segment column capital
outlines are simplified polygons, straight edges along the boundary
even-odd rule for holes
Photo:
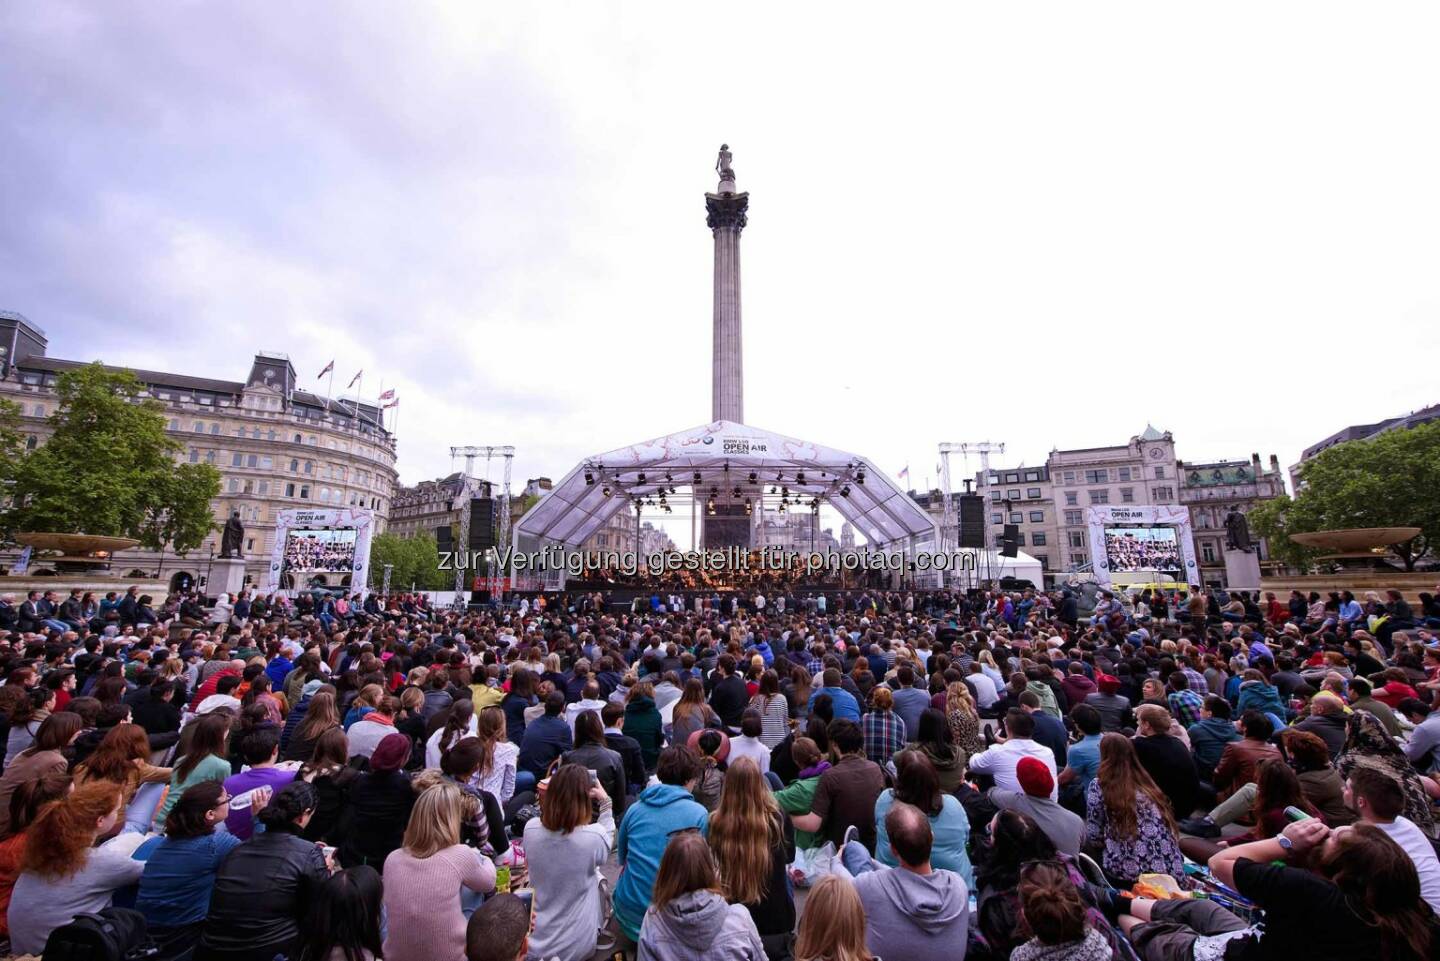
[[[732,227],[738,231],[743,229],[747,224],[748,193],[724,194],[706,193],[707,224],[712,230],[721,228]]]

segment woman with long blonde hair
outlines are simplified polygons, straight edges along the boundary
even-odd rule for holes
[[[746,906],[770,955],[778,957],[795,923],[794,902],[786,881],[787,855],[781,811],[758,766],[751,758],[740,757],[727,770],[718,805],[710,817],[707,839],[715,855],[722,886],[728,902]]]
[[[866,918],[863,906],[853,884],[840,876],[831,874],[824,877],[809,891],[793,950],[794,961],[877,961],[866,947]]]
[[[404,836],[403,846],[386,857],[383,874],[387,930],[383,953],[387,961],[429,961],[436,958],[464,957],[467,920],[461,903],[464,890],[485,894],[495,889],[495,866],[480,852],[461,843],[461,824],[465,816],[466,796],[456,784],[441,780],[423,791],[416,800]]]
[[[967,685],[962,681],[955,681],[948,684],[945,691],[945,716],[952,733],[953,743],[962,756],[962,767],[970,756],[986,749],[981,738],[978,708]]]

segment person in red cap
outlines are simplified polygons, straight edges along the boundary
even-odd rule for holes
[[[1134,727],[1134,716],[1129,698],[1118,693],[1120,683],[1117,677],[1106,674],[1099,674],[1096,681],[1099,690],[1086,696],[1083,703],[1090,705],[1101,713],[1103,732],[1119,732],[1125,729]]]
[[[1034,820],[1060,853],[1073,856],[1079,853],[1085,835],[1085,821],[1050,798],[1055,788],[1055,778],[1044,762],[1037,757],[1021,757],[1016,766],[1015,776],[1021,788],[1019,792],[1000,787],[991,788],[987,796],[1002,810],[1010,810],[1024,814]]]

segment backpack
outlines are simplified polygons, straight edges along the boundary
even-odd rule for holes
[[[69,923],[56,928],[49,936],[42,954],[43,961],[130,961],[151,956],[157,951],[147,932],[146,921],[141,913],[133,910],[109,907],[96,914],[79,914]]]

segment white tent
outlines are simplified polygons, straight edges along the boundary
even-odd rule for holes
[[[715,488],[726,498],[735,487],[785,485],[791,495],[825,501],[860,532],[873,547],[898,547],[934,541],[934,520],[892,480],[862,456],[727,421],[715,422],[592,456],[574,468],[517,522],[514,533],[516,544],[557,544],[573,548],[581,545],[616,513],[631,509],[632,500],[675,487],[689,487],[706,493]]]
[[[1043,586],[1043,565],[1034,557],[1019,550],[1014,558],[1001,556],[994,550],[984,551],[972,548],[958,548],[957,553],[972,557],[974,566],[968,560],[964,569],[950,576],[949,583],[963,587],[976,586],[981,581],[993,579],[997,581],[1007,577],[1023,580],[1028,580],[1038,588]]]

